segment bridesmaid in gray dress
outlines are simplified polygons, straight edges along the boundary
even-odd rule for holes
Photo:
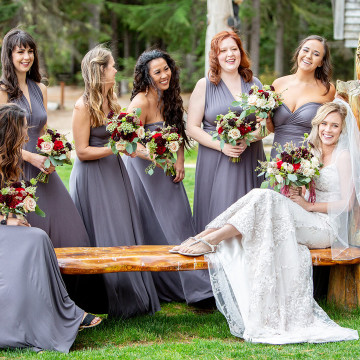
[[[305,132],[310,133],[311,127],[311,122],[315,115],[317,110],[323,103],[333,101],[335,94],[335,89],[334,85],[330,83],[332,67],[329,48],[325,38],[315,35],[311,35],[301,41],[293,56],[293,74],[276,79],[273,84],[277,92],[282,92],[284,101],[282,105],[276,110],[273,119],[268,119],[267,124],[268,130],[274,132],[274,142],[283,145],[287,142],[292,141],[298,144],[302,141]],[[314,296],[316,300],[326,296],[329,276],[329,267],[314,267],[313,271],[314,289]],[[272,148],[271,156],[276,156],[276,150]]]
[[[138,157],[134,158],[127,157],[126,164],[134,191],[135,196],[140,212],[140,218],[144,227],[145,236],[145,243],[151,245],[178,245],[185,239],[195,235],[195,231],[189,202],[182,181],[185,175],[184,166],[184,145],[179,149],[175,165],[176,177],[166,176],[162,169],[157,167],[151,177],[144,172],[151,160],[144,151],[144,147],[138,144]],[[157,49],[156,50],[146,51],[140,56],[135,67],[134,84],[129,110],[136,108],[141,108],[141,120],[145,125],[145,129],[152,131],[159,127],[171,125],[177,127],[185,140],[185,146],[188,142],[183,119],[184,108],[180,93],[179,72],[174,60],[164,51]],[[208,271],[198,271],[194,272],[164,272],[152,273],[159,298],[164,301],[185,300],[189,303],[205,306],[206,299],[213,298]]]
[[[37,154],[36,145],[39,136],[43,135],[47,122],[47,87],[41,83],[36,45],[32,37],[22,30],[16,28],[8,32],[4,38],[1,53],[2,75],[0,82],[0,104],[9,102],[16,103],[25,110],[28,124],[28,132],[29,140],[25,145],[23,149],[24,168],[23,173],[24,178],[28,180],[37,176],[40,171],[50,174],[48,183],[38,183],[37,195],[39,199],[39,207],[46,213],[46,217],[42,218],[34,214],[29,214],[28,219],[32,225],[40,228],[46,232],[51,238],[54,247],[74,247],[91,246],[82,220],[66,188],[52,165],[47,170],[44,165],[46,157]],[[64,275],[64,280],[71,296],[77,303],[94,311],[98,311],[102,309],[91,304],[90,287],[94,285],[94,279],[87,276],[76,276]]]
[[[261,84],[257,78],[253,77],[249,61],[244,50],[240,39],[236,33],[224,31],[216,34],[211,43],[209,77],[199,80],[190,98],[187,129],[189,136],[199,142],[199,147],[196,170],[194,202],[194,218],[197,232],[201,232],[206,225],[238,199],[254,188],[260,186],[263,179],[254,171],[258,164],[258,160],[266,160],[263,148],[262,141],[253,141],[248,148],[243,139],[235,147],[227,143],[222,151],[220,147],[220,141],[212,141],[211,133],[215,131],[216,127],[215,120],[217,115],[227,113],[229,108],[233,110],[242,111],[238,108],[232,108],[231,103],[240,98],[242,93],[248,93],[253,83],[261,88]],[[229,157],[236,157],[241,155],[241,162],[235,163],[229,162]],[[261,140],[257,130],[254,134],[257,140]]]
[[[37,352],[43,349],[59,351],[67,353],[75,340],[79,327],[84,327],[82,320],[86,314],[70,298],[65,288],[57,263],[56,256],[49,238],[43,230],[30,226],[27,220],[21,220],[11,217],[6,219],[0,214],[0,277],[1,281],[0,292],[1,305],[0,310],[1,325],[0,330],[0,348],[21,348],[30,347]],[[22,160],[21,156],[22,146],[26,138],[26,113],[18,105],[12,104],[0,106],[0,170],[0,187],[6,186],[6,179],[13,181],[19,179]],[[92,315],[87,315],[88,323],[85,327],[91,327],[99,324],[102,320]],[[3,147],[10,146],[9,150]]]
[[[73,114],[73,132],[76,148],[77,157],[70,178],[70,193],[84,221],[92,246],[102,247],[139,245],[143,244],[143,234],[139,214],[129,178],[125,167],[120,156],[115,156],[109,147],[103,147],[109,141],[109,134],[105,128],[106,116],[111,110],[118,114],[120,110],[114,90],[116,70],[114,60],[109,50],[99,46],[86,54],[82,62],[82,73],[85,84],[85,90],[83,96],[76,102]],[[108,316],[127,318],[141,314],[151,314],[161,309],[151,275],[146,272],[135,272],[133,273],[115,273],[102,275],[104,279],[106,288],[106,294],[101,293],[97,294],[99,299],[108,296]]]

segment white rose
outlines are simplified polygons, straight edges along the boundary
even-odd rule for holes
[[[126,148],[126,144],[121,142],[117,142],[115,146],[116,148],[116,150],[120,151],[120,152],[125,150]]]
[[[266,107],[266,101],[267,103],[266,99],[263,99],[261,98],[256,100],[256,105],[258,108],[262,108]]]
[[[302,172],[304,176],[309,177],[313,177],[315,173],[316,172],[312,169],[308,168],[304,168]]]
[[[24,209],[26,212],[30,212],[35,211],[36,206],[36,202],[32,197],[28,196],[24,199],[23,204]]]
[[[256,105],[257,100],[257,96],[255,95],[251,95],[248,97],[248,101],[247,101],[250,106],[252,106]]]
[[[144,127],[140,126],[142,127],[140,127],[135,131],[139,139],[143,139],[145,136],[145,132]]]
[[[317,157],[313,157],[311,160],[311,164],[313,168],[315,168],[319,167],[320,164],[319,161]]]
[[[275,175],[276,181],[280,184],[282,184],[284,181],[283,177],[280,175]]]
[[[303,159],[301,161],[301,167],[305,169],[309,169],[311,168],[311,164],[309,160]]]
[[[172,143],[171,141],[169,145],[168,146],[169,150],[173,153],[175,153],[179,150],[179,146],[178,142],[174,141]]]
[[[267,106],[268,108],[273,109],[275,106],[276,105],[275,102],[274,98],[270,97],[267,101]]]
[[[240,131],[237,129],[231,129],[228,134],[228,136],[235,140],[239,139],[241,135]]]
[[[51,152],[53,149],[53,143],[51,142],[42,142],[40,145],[41,150],[42,152],[47,154],[51,154]]]
[[[286,163],[285,162],[282,164],[282,168],[286,171],[290,173],[293,172],[294,169],[292,164]]]

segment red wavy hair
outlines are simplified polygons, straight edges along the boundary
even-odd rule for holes
[[[237,33],[233,31],[222,31],[214,36],[211,42],[211,46],[209,54],[209,65],[208,78],[214,85],[218,85],[221,79],[221,68],[218,60],[218,56],[220,52],[220,43],[227,38],[231,37],[236,43],[240,51],[241,59],[240,65],[238,69],[239,74],[244,78],[245,82],[251,81],[253,77],[253,73],[250,67],[250,61],[244,49],[243,48],[242,43]]]

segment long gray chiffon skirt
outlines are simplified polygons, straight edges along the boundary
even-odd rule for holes
[[[58,266],[56,257],[50,239],[42,229],[14,226],[1,226],[0,235],[0,348],[20,348],[31,347],[37,351],[41,349],[54,350],[62,352],[68,352],[76,337],[84,312],[70,298],[65,288]]]

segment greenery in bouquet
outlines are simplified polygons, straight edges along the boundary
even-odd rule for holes
[[[219,114],[215,121],[217,124],[216,128],[216,132],[212,136],[212,140],[218,140],[220,137],[220,146],[222,150],[225,144],[230,144],[234,146],[238,143],[239,140],[244,139],[248,147],[253,139],[254,141],[254,136],[250,133],[255,130],[255,122],[241,115],[243,113],[231,111],[229,108],[229,112],[225,115]],[[229,160],[235,163],[241,160],[240,156],[238,157],[230,157]]]
[[[260,166],[255,169],[260,172],[258,176],[265,175],[266,180],[262,183],[261,187],[264,188],[272,187],[276,191],[288,196],[290,187],[304,187],[309,190],[309,197],[308,201],[313,203],[316,201],[315,186],[315,178],[320,175],[319,171],[322,165],[317,157],[312,154],[310,144],[296,147],[292,142],[284,144],[284,149],[278,143],[276,149],[278,153],[275,159],[263,162],[259,161]],[[307,138],[307,134],[305,134],[305,139]]]
[[[62,166],[63,164],[67,164],[71,165],[71,152],[74,148],[72,144],[67,140],[66,136],[60,133],[53,129],[48,128],[43,136],[39,137],[37,143],[36,149],[37,149],[40,155],[48,157],[47,158],[44,164],[45,168],[49,168],[52,163],[55,166]],[[48,183],[49,175],[42,172],[40,172],[36,178],[39,182]]]
[[[175,154],[180,148],[181,144],[183,143],[183,139],[179,132],[177,128],[172,126],[168,126],[160,129],[160,127],[151,132],[147,132],[143,141],[144,146],[145,145],[150,157],[153,161],[145,170],[146,174],[152,175],[157,164],[163,169],[166,175],[170,175],[175,176],[176,172],[174,166],[175,161],[176,163]]]
[[[276,93],[274,87],[271,85],[264,85],[261,91],[258,86],[254,85],[250,88],[249,94],[243,93],[241,100],[232,102],[232,106],[239,106],[243,108],[241,119],[248,116],[253,113],[259,118],[263,119],[260,124],[260,136],[267,136],[266,122],[269,112],[271,112],[282,104],[283,101],[281,93]]]
[[[40,216],[45,218],[45,213],[38,207],[37,202],[38,198],[35,196],[36,190],[36,184],[37,182],[34,178],[29,181],[20,181],[11,183],[5,187],[0,190],[0,213],[6,217],[4,218],[8,218],[10,214],[14,214],[17,218],[24,219],[27,213],[34,212]]]
[[[137,108],[131,113],[126,113],[124,108],[120,114],[116,114],[112,111],[108,114],[107,118],[108,120],[107,124],[106,129],[110,134],[110,139],[106,146],[110,147],[115,155],[116,154],[126,151],[129,155],[133,153],[137,150],[137,143],[145,137],[145,131],[143,125],[140,119],[141,109]]]

